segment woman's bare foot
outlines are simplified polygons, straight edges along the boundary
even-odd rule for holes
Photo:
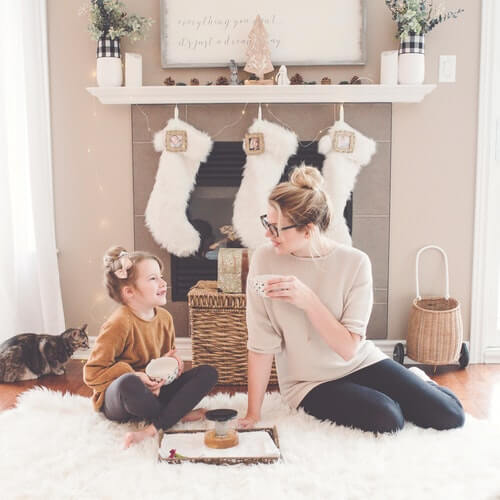
[[[139,443],[148,437],[152,437],[156,435],[157,431],[153,424],[152,424],[147,427],[139,431],[129,432],[125,435],[124,448],[129,448],[133,444]]]
[[[187,414],[181,419],[181,422],[189,422],[193,421],[202,420],[205,418],[205,414],[207,410],[204,408],[200,408],[191,411]]]

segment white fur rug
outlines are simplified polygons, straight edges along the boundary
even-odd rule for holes
[[[449,431],[424,430],[408,424],[399,434],[377,436],[317,421],[306,414],[288,409],[276,393],[266,395],[263,410],[264,426],[277,425],[284,462],[271,465],[245,466],[219,466],[196,464],[171,465],[157,462],[157,444],[151,440],[127,450],[122,449],[123,434],[134,425],[114,424],[92,410],[89,399],[38,388],[21,394],[17,408],[0,413],[0,498],[63,499],[134,498],[141,499],[247,499],[256,500],[279,499],[384,499],[485,499],[500,498],[500,426],[467,417],[465,428]],[[246,408],[246,395],[238,394],[233,397],[221,394],[202,401],[207,408],[232,407],[243,413]],[[199,428],[200,424],[190,423],[177,428]]]

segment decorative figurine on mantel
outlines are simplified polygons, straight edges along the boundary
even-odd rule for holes
[[[273,79],[264,80],[264,74],[275,70],[271,62],[270,52],[267,39],[268,35],[260,15],[257,16],[248,37],[247,60],[244,70],[257,76],[258,80],[245,80],[245,84],[264,85],[273,85]]]
[[[287,69],[285,65],[281,65],[278,72],[275,77],[276,83],[279,85],[290,85],[290,80],[288,77],[287,73]]]
[[[230,85],[239,85],[238,74],[238,70],[237,65],[234,59],[232,59],[231,58],[229,67],[230,71]]]

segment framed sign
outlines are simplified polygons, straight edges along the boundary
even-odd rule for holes
[[[287,0],[254,0],[247,2],[236,0],[213,0],[197,1],[194,7],[194,0],[161,0],[161,47],[163,68],[199,67],[225,67],[232,58],[239,65],[245,65],[248,36],[258,13],[261,17],[267,30],[271,58],[274,65],[365,65],[366,0],[308,0],[306,4]]]

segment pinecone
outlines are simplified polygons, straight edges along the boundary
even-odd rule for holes
[[[216,85],[229,85],[229,82],[227,78],[223,76],[219,76],[216,81]]]
[[[325,76],[325,77],[322,78],[321,83],[323,85],[329,85],[331,84],[331,80],[330,78]]]
[[[192,78],[190,81],[190,85],[196,86],[199,85],[199,80],[196,78]]]
[[[291,85],[302,85],[304,81],[303,82],[303,77],[298,73],[297,73],[291,77],[290,82]]]
[[[169,76],[164,81],[164,85],[170,86],[174,86],[175,84],[175,80]]]

